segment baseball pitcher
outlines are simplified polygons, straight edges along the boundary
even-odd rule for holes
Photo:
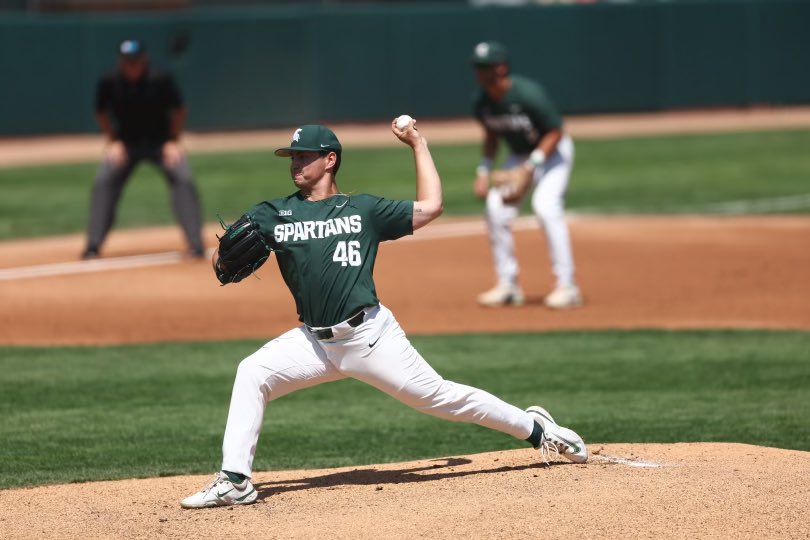
[[[442,186],[426,142],[411,120],[402,130],[392,121],[393,134],[412,149],[416,168],[416,200],[390,200],[370,195],[350,195],[340,192],[335,179],[341,164],[342,146],[330,128],[307,124],[295,130],[290,145],[275,151],[276,155],[290,158],[290,172],[297,191],[286,197],[259,203],[225,230],[213,259],[214,272],[222,285],[241,281],[274,255],[282,276],[293,297],[302,324],[271,341],[241,362],[236,374],[224,436],[222,469],[201,490],[181,501],[184,509],[253,503],[259,495],[249,480],[267,403],[300,389],[352,376],[422,412],[448,420],[475,423],[530,442],[547,459],[550,451],[577,463],[586,462],[589,453],[582,439],[572,430],[558,425],[544,408],[533,406],[524,411],[482,390],[442,379],[411,345],[392,312],[379,302],[372,274],[380,242],[400,238],[428,224],[442,213]]]

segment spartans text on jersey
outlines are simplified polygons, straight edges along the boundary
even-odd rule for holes
[[[491,130],[499,132],[508,131],[529,130],[533,128],[531,120],[527,114],[523,113],[501,114],[492,114],[485,110],[482,115],[482,119],[485,126]]]
[[[290,241],[303,241],[315,238],[320,239],[339,234],[358,233],[362,231],[362,219],[360,215],[352,215],[338,218],[334,218],[323,221],[305,221],[279,224],[274,227],[274,237],[275,241],[280,243]]]

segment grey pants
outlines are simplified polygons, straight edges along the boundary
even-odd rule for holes
[[[115,220],[117,206],[125,184],[139,162],[143,160],[148,160],[161,169],[170,187],[172,198],[172,206],[177,220],[182,228],[192,254],[201,256],[203,252],[201,233],[202,224],[200,203],[189,163],[184,156],[176,166],[169,167],[164,164],[161,157],[161,145],[149,145],[145,146],[127,146],[127,160],[118,167],[105,159],[99,167],[92,190],[88,231],[87,250],[98,252]]]

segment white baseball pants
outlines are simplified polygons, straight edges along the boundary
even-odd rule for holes
[[[445,380],[430,366],[412,346],[390,310],[381,305],[366,310],[365,322],[356,328],[341,324],[332,339],[316,340],[304,325],[296,328],[271,341],[239,364],[234,384],[223,444],[223,470],[250,475],[266,405],[271,401],[297,390],[323,383],[351,377],[373,386],[416,410],[448,420],[472,423],[503,432],[519,439],[526,439],[531,435],[534,421],[527,413],[479,389]]]
[[[558,286],[575,286],[573,258],[568,229],[564,214],[564,197],[573,165],[574,147],[571,138],[565,135],[558,144],[557,150],[539,167],[534,170],[534,189],[531,201],[533,210],[545,234],[552,264],[552,270]],[[492,254],[498,283],[506,285],[516,285],[519,271],[511,227],[519,212],[520,202],[508,204],[504,203],[497,189],[493,187],[489,190],[486,201],[486,217]],[[527,156],[512,154],[504,161],[504,168],[511,168],[524,162]]]

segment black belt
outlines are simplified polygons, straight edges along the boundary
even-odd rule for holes
[[[321,340],[330,339],[335,336],[332,328],[315,329],[307,327],[310,332],[316,339]],[[366,311],[362,310],[344,322],[355,328],[364,322],[365,312]]]

